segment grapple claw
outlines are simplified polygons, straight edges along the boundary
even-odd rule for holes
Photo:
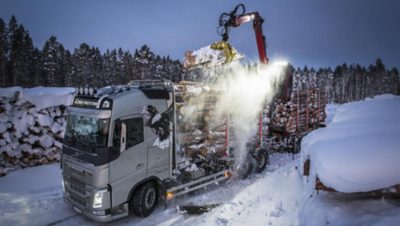
[[[231,63],[232,61],[240,59],[244,56],[239,54],[236,49],[231,46],[228,42],[224,41],[220,41],[194,51],[185,51],[184,66],[185,68],[210,67],[218,66]]]

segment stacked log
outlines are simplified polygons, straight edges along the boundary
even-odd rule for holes
[[[285,102],[280,99],[276,99],[271,106],[271,111],[269,114],[270,119],[268,125],[263,127],[269,129],[264,131],[263,141],[264,145],[274,150],[282,150],[287,149],[292,150],[298,139],[304,134],[309,132],[314,129],[318,128],[325,120],[326,116],[325,110],[326,104],[326,100],[319,89],[310,89],[301,92],[297,91],[293,92],[291,98]]]
[[[199,83],[194,83],[182,82],[176,85],[175,85],[177,116],[177,142],[180,148],[180,153],[186,157],[195,158],[200,155],[206,157],[210,154],[216,154],[220,155],[224,153],[226,149],[225,145],[226,127],[225,119],[220,118],[216,110],[216,105],[219,93],[219,91],[211,89],[207,86]]]
[[[14,96],[8,97],[0,97],[0,176],[4,176],[9,172],[16,169],[30,167],[54,162],[60,160],[60,156],[62,145],[62,140],[65,128],[65,123],[66,115],[65,106],[50,107],[42,109],[37,109],[34,104],[19,98],[19,94],[17,91]]]

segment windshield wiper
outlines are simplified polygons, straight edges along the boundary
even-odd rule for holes
[[[91,153],[83,151],[71,146],[64,144],[65,146],[77,152],[76,156],[81,156],[79,155],[87,154],[93,156],[98,156],[98,154],[96,153]]]

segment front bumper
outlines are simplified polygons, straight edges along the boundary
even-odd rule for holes
[[[92,211],[85,209],[83,209],[73,204],[72,203],[69,198],[64,195],[64,199],[65,203],[69,206],[76,212],[94,221],[99,222],[108,222],[119,219],[125,217],[129,215],[129,212],[128,203],[122,204],[119,209],[118,207],[116,210],[112,211],[112,209],[100,210],[92,210]]]

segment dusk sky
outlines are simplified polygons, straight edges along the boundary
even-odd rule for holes
[[[44,43],[53,34],[67,48],[72,50],[84,42],[98,47],[103,51],[120,47],[126,50],[133,50],[147,43],[154,53],[164,56],[169,55],[173,58],[182,60],[185,50],[196,49],[221,39],[216,31],[219,15],[224,12],[229,12],[239,3],[245,3],[248,12],[259,11],[265,21],[263,27],[268,44],[267,51],[270,59],[286,59],[296,66],[335,66],[344,62],[349,64],[356,63],[367,65],[374,62],[380,56],[388,67],[400,67],[400,1],[396,0],[290,0],[226,1],[204,0],[200,1],[170,0],[125,1],[81,0],[56,1],[51,0],[0,0],[0,17],[8,23],[11,15],[15,15],[30,33],[35,45],[41,49]],[[253,30],[250,23],[232,30],[230,34],[230,41],[233,46],[252,59],[257,59],[258,54]]]

